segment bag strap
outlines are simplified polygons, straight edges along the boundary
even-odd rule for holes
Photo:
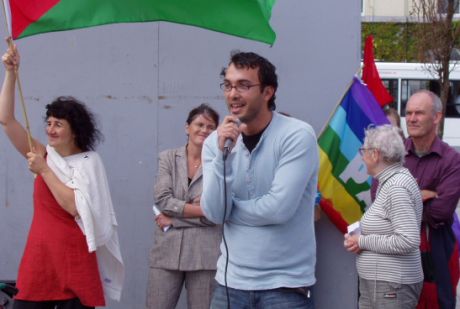
[[[422,252],[426,252],[431,251],[431,246],[429,240],[429,232],[430,234],[429,225],[427,224],[423,224],[422,222],[421,231],[421,236],[420,249]]]

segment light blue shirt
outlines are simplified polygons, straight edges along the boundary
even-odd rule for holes
[[[319,163],[317,143],[314,131],[307,123],[274,112],[272,120],[263,133],[257,146],[250,153],[243,143],[241,135],[226,162],[227,206],[224,230],[229,252],[229,262],[227,274],[228,287],[244,290],[259,290],[286,287],[312,286],[315,282],[316,248],[314,226],[314,203],[317,186],[317,176]],[[206,217],[217,224],[222,224],[225,210],[224,203],[224,163],[222,153],[218,147],[216,131],[205,140],[203,151],[203,189],[201,204]],[[221,255],[218,259],[216,280],[224,286],[226,251],[222,241],[221,246]]]

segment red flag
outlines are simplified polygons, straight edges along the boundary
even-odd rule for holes
[[[362,74],[362,78],[363,82],[367,84],[368,89],[371,91],[378,102],[382,107],[388,104],[393,102],[393,98],[383,84],[381,80],[377,69],[375,64],[373,48],[373,38],[370,34],[366,39],[364,51],[364,65]]]

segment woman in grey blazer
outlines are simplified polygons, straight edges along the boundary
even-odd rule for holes
[[[187,291],[187,301],[189,309],[208,309],[214,285],[214,279],[221,238],[221,227],[215,225],[204,218],[200,205],[200,200],[202,188],[201,152],[204,141],[209,134],[216,129],[219,121],[219,114],[206,104],[202,104],[191,110],[187,119],[185,129],[188,136],[188,141],[186,145],[176,149],[167,150],[160,153],[158,171],[154,188],[155,202],[161,213],[155,219],[154,243],[150,255],[150,265],[147,296],[147,309],[174,309],[178,300],[184,283]]]

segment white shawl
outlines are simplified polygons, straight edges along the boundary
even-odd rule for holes
[[[51,146],[47,145],[47,163],[60,180],[67,186],[74,189],[76,206],[78,214],[76,221],[86,238],[89,252],[96,252],[101,279],[106,297],[119,301],[121,296],[122,286],[124,278],[124,266],[120,251],[117,229],[117,223],[104,167],[102,161],[97,153],[92,151],[80,153],[63,158]]]

